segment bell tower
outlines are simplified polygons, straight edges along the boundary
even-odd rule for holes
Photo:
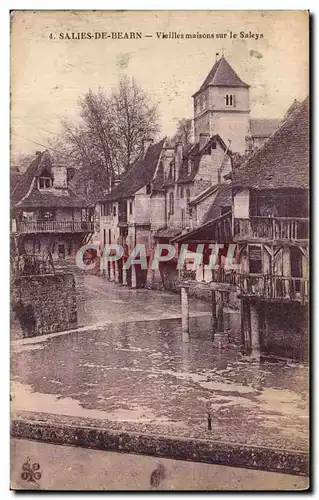
[[[202,133],[211,135],[219,134],[226,144],[231,139],[230,149],[234,152],[244,153],[246,149],[246,137],[249,133],[250,124],[249,120],[250,114],[249,91],[249,86],[242,81],[227,61],[223,55],[221,58],[217,60],[198,91],[192,96],[194,100],[194,121],[195,141],[199,143],[199,135]]]

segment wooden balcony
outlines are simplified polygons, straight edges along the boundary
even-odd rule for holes
[[[94,232],[94,223],[86,221],[17,221],[17,233],[61,233]]]
[[[307,240],[309,237],[309,218],[263,217],[251,217],[248,219],[234,219],[234,237],[236,241],[245,240],[262,240],[266,241],[271,240],[292,240],[290,241]]]
[[[301,278],[278,276],[272,276],[268,275],[264,276],[240,275],[239,284],[240,292],[243,297],[256,297],[268,300],[291,301],[297,301],[303,304],[308,302],[309,294],[309,283],[307,279]]]
[[[226,271],[222,268],[212,270],[212,282],[221,283],[237,287],[239,294],[243,297],[257,298],[265,300],[280,301],[297,301],[303,304],[308,303],[309,293],[309,280],[301,278],[267,275],[245,275],[235,271]]]

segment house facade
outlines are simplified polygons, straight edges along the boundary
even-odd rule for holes
[[[29,256],[45,256],[50,255],[54,261],[74,260],[77,251],[91,236],[94,230],[94,225],[92,217],[93,210],[84,199],[76,195],[70,188],[69,183],[74,172],[64,164],[54,162],[50,154],[47,150],[43,152],[37,152],[36,157],[25,172],[20,177],[12,193],[13,206],[12,211],[12,233],[14,246],[20,255]]]
[[[164,209],[164,204],[157,203],[157,207],[153,206],[156,202],[152,202],[153,185],[157,179],[161,161],[165,153],[165,139],[155,144],[150,140],[144,142],[143,152],[128,172],[112,191],[97,203],[97,210],[100,215],[100,244],[102,249],[107,244],[118,244],[124,248],[124,255],[121,260],[108,265],[103,273],[110,279],[135,288],[145,284],[147,274],[144,270],[134,267],[123,274],[123,264],[128,255],[137,244],[144,244],[149,257],[152,244],[152,232],[155,231],[165,216]]]
[[[307,358],[307,335],[308,325],[307,318],[309,295],[309,127],[309,103],[306,99],[297,109],[288,116],[281,126],[262,148],[253,155],[244,165],[233,172],[232,192],[233,196],[233,239],[237,246],[237,256],[240,267],[237,283],[241,299],[242,310],[243,339],[247,349],[258,354],[262,351],[302,358]]]

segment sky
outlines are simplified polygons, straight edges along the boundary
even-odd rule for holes
[[[111,92],[123,74],[133,76],[154,102],[158,104],[162,136],[175,134],[177,120],[183,117],[193,117],[192,94],[197,91],[215,62],[217,53],[223,54],[242,80],[250,85],[251,118],[281,118],[294,99],[303,100],[308,93],[308,17],[305,11],[144,11],[137,12],[102,11],[18,11],[11,16],[11,153],[30,154],[42,149],[59,133],[61,119],[79,120],[77,101],[85,92],[103,87],[107,93]],[[60,39],[60,33],[79,33],[142,32],[142,39],[90,39],[72,40]],[[184,34],[184,39],[157,38],[157,32]],[[214,34],[214,38],[185,38],[186,33]],[[240,32],[246,33],[249,38],[240,38]],[[230,38],[230,32],[237,33],[237,38]],[[30,141],[38,142],[44,146],[37,145]]]

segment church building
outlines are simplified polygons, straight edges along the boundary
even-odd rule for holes
[[[243,82],[223,55],[219,60],[217,60],[198,91],[192,96],[194,100],[194,124],[195,142],[199,142],[200,133],[212,135],[219,134],[226,144],[230,141],[230,151],[242,154],[264,144],[280,124],[279,120],[250,120],[250,87],[247,83]]]

